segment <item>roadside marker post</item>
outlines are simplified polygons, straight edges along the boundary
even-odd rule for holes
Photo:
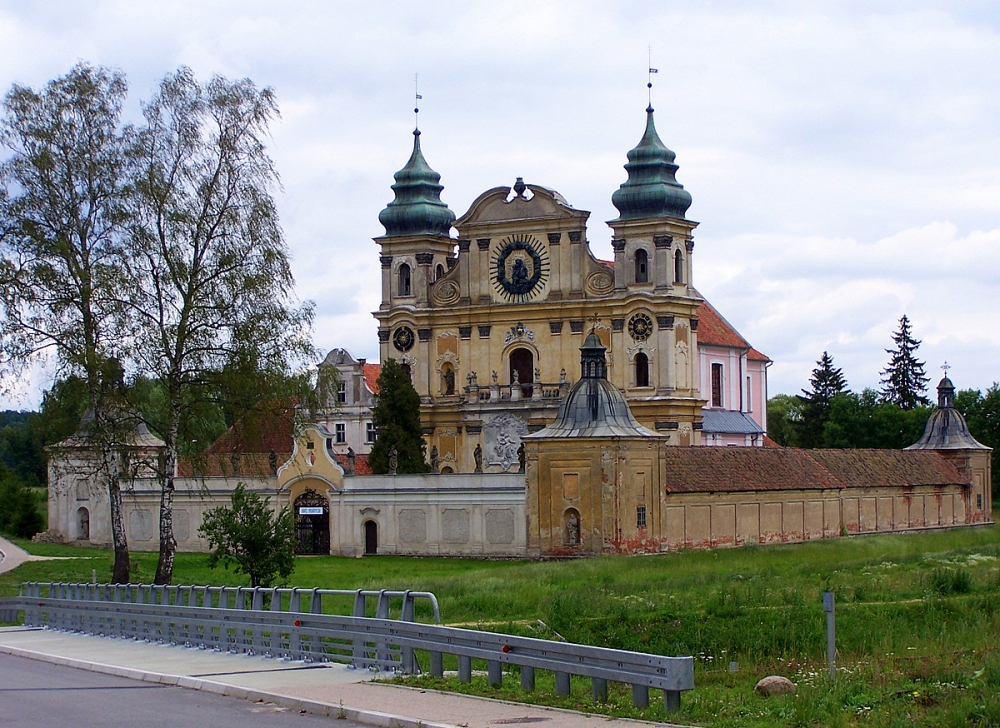
[[[826,614],[827,626],[827,659],[829,676],[831,680],[835,679],[836,673],[836,668],[835,659],[836,655],[835,638],[835,594],[831,591],[825,591],[823,594],[823,607]]]

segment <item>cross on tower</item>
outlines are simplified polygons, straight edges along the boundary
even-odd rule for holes
[[[589,321],[592,325],[592,331],[600,326],[601,320],[599,314],[595,312],[589,319]]]
[[[943,365],[940,367],[945,373],[946,378],[948,376],[948,372],[952,367],[945,361]]]

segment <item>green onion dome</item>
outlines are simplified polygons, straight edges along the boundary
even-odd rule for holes
[[[637,146],[627,153],[629,162],[624,166],[628,173],[628,180],[612,195],[612,201],[620,214],[618,220],[625,220],[655,217],[676,217],[683,218],[692,201],[691,195],[676,181],[675,176],[678,166],[674,164],[675,154],[662,143],[655,129],[652,107],[648,107],[645,133]]]
[[[448,236],[456,216],[440,198],[443,186],[439,184],[440,175],[429,167],[421,151],[419,137],[421,132],[415,129],[413,151],[406,165],[394,175],[395,184],[391,185],[396,197],[379,213],[379,221],[385,228],[387,236],[422,235],[435,235]]]

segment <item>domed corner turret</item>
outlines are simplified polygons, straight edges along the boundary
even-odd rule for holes
[[[692,203],[692,197],[674,177],[678,167],[675,163],[675,154],[660,139],[655,128],[652,107],[648,107],[645,133],[637,146],[628,152],[628,162],[625,167],[629,177],[612,196],[612,202],[619,212],[617,221],[664,217],[684,218],[686,212]]]
[[[932,414],[927,423],[924,434],[918,442],[904,449],[909,450],[992,450],[978,441],[970,434],[966,420],[960,411],[954,408],[955,386],[946,375],[938,384],[938,407]]]
[[[607,380],[606,348],[593,329],[580,349],[582,376],[562,401],[554,422],[536,433],[525,435],[522,439],[534,439],[580,437],[617,437],[665,439],[663,435],[643,427],[634,417],[622,393]]]
[[[420,147],[420,131],[415,129],[413,151],[406,165],[394,175],[395,184],[391,185],[396,197],[379,213],[379,221],[385,228],[387,237],[430,235],[448,237],[456,216],[440,198],[443,187],[440,183],[440,175],[427,164]]]

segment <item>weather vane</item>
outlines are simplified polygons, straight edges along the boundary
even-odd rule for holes
[[[658,73],[658,69],[651,66],[651,45],[648,48],[648,80],[647,84],[648,94],[648,105],[650,109],[652,108],[651,103],[652,75]]]
[[[418,81],[418,74],[415,74],[414,78],[415,90],[415,105],[414,109],[415,119],[415,126],[416,130],[419,130],[419,101],[422,100],[422,95],[419,94]]]

